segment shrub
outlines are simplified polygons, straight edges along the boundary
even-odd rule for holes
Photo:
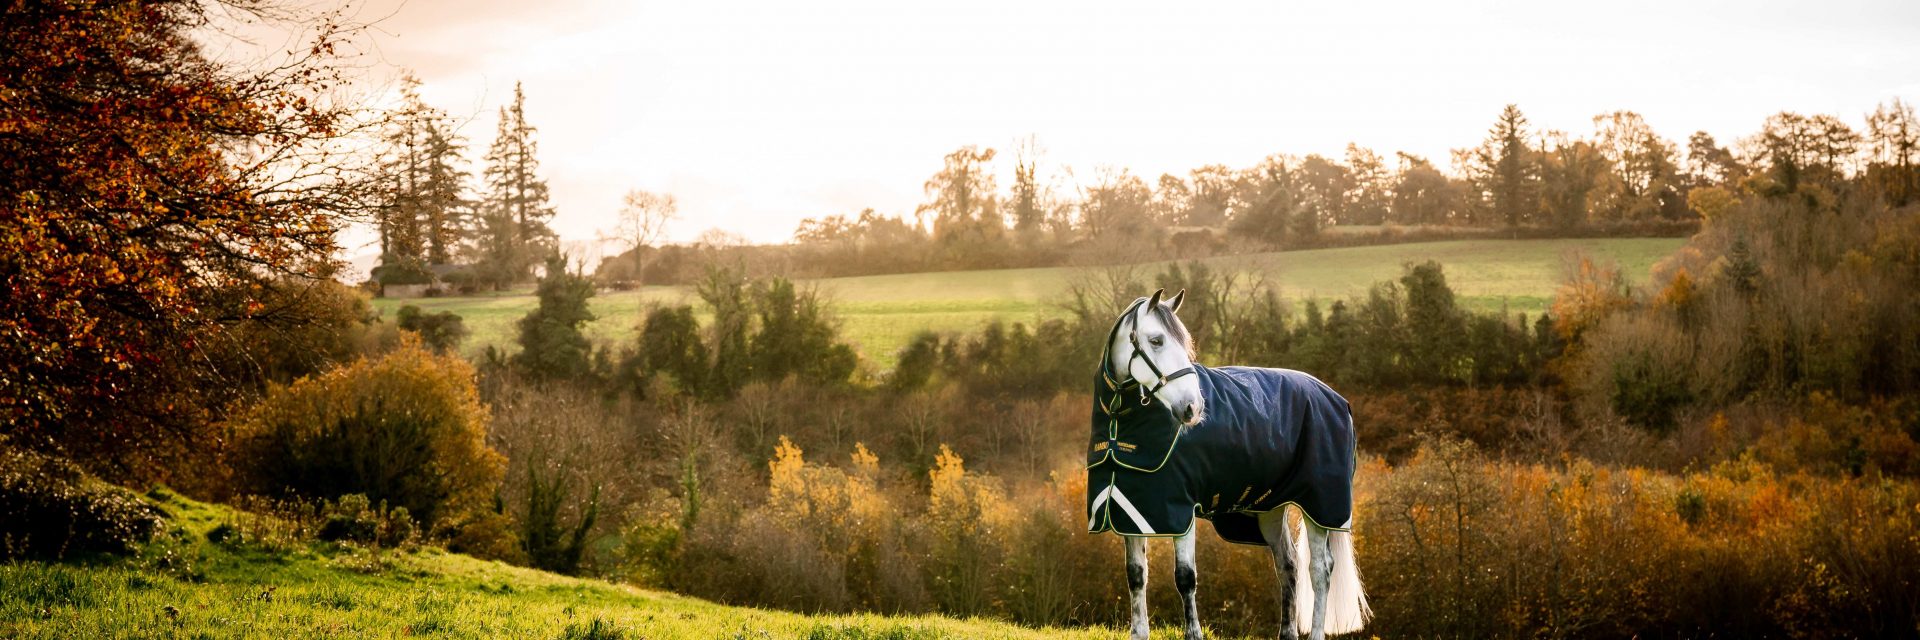
[[[518,321],[520,352],[511,359],[516,368],[536,380],[572,380],[582,378],[590,371],[589,360],[591,345],[580,330],[583,325],[595,318],[587,307],[587,301],[593,294],[593,285],[586,277],[567,272],[563,258],[557,256],[548,262],[545,276],[540,281],[536,290],[539,306]]]
[[[1396,468],[1364,463],[1361,472],[1358,549],[1377,617],[1367,631],[1385,637],[1695,637],[1700,635],[1850,637],[1911,636],[1920,589],[1910,575],[1920,551],[1920,484],[1778,474],[1751,459],[1717,464],[1711,470],[1678,475],[1605,467],[1577,460],[1558,468],[1490,461],[1458,441],[1429,440],[1412,460]]]
[[[400,329],[416,333],[424,344],[436,352],[441,353],[452,351],[469,333],[461,317],[449,311],[427,314],[414,305],[405,305],[397,313],[397,322]]]
[[[509,375],[489,379],[485,388],[494,413],[488,442],[507,459],[507,472],[497,495],[499,513],[509,522],[518,560],[546,569],[570,573],[614,570],[607,564],[617,560],[618,544],[600,544],[598,536],[617,533],[626,524],[613,518],[632,513],[631,506],[646,494],[650,479],[672,477],[676,459],[659,452],[674,443],[668,439],[653,408],[622,396],[608,397],[593,390],[567,385],[527,385]]]
[[[929,565],[930,590],[944,611],[958,615],[980,615],[990,613],[996,586],[994,572],[1005,552],[1001,545],[1016,522],[1003,489],[995,477],[967,474],[961,457],[942,445],[930,478],[926,525],[933,557]]]
[[[1562,285],[1556,293],[1551,306],[1551,311],[1556,320],[1555,329],[1563,340],[1574,343],[1589,329],[1597,325],[1607,317],[1632,305],[1631,292],[1620,269],[1616,266],[1596,263],[1590,256],[1578,255],[1570,258]]]
[[[512,517],[505,512],[504,501],[496,496],[492,508],[472,513],[462,520],[448,527],[447,548],[452,551],[466,554],[479,558],[524,565],[528,562],[515,529],[516,525]]]
[[[783,277],[775,277],[768,281],[754,284],[752,300],[758,314],[758,326],[750,343],[753,375],[762,380],[777,381],[791,375],[816,384],[844,383],[857,367],[858,357],[849,345],[838,342],[837,327],[828,309],[814,291],[797,289],[793,282]]]
[[[521,536],[522,548],[533,566],[549,571],[568,574],[577,573],[586,547],[587,535],[593,528],[598,517],[601,488],[593,486],[578,518],[571,524],[562,521],[562,510],[570,505],[573,494],[573,484],[560,466],[543,460],[525,464],[527,507],[521,518]]]
[[[708,378],[706,345],[701,342],[699,328],[690,305],[681,305],[676,307],[657,307],[649,311],[641,328],[637,349],[627,357],[625,366],[636,374],[635,389],[645,389],[643,381],[664,374],[674,389],[687,394],[698,394]]]
[[[915,333],[906,345],[901,348],[897,355],[896,365],[887,380],[887,388],[897,392],[910,392],[925,387],[932,379],[939,362],[941,339],[940,335],[931,331],[922,330]]]
[[[236,458],[255,493],[325,499],[357,494],[402,508],[428,525],[454,521],[462,514],[479,509],[502,475],[503,458],[485,446],[487,410],[479,401],[472,367],[457,357],[432,354],[415,342],[409,342],[378,360],[362,360],[320,376],[302,379],[289,386],[275,388],[238,418],[234,427],[240,443]]]
[[[1663,434],[1672,430],[1678,412],[1695,397],[1691,342],[1672,317],[1637,314],[1624,314],[1606,320],[1590,331],[1574,374],[1576,387],[1587,401],[1587,410],[1598,420],[1610,414],[1641,428]]]
[[[349,494],[326,505],[323,510],[323,520],[317,533],[318,540],[339,542],[353,542],[388,548],[400,547],[412,541],[417,530],[405,507],[389,507],[385,504],[374,505],[362,494]]]
[[[620,532],[621,545],[618,561],[618,574],[628,581],[645,586],[666,587],[677,566],[683,535],[681,524],[684,511],[681,502],[657,488],[646,500],[635,506],[635,512],[627,518],[627,524]]]
[[[127,553],[146,541],[165,523],[162,512],[128,490],[99,481],[66,460],[15,448],[0,438],[0,515],[0,559],[20,557],[57,559],[73,555],[100,553]]]

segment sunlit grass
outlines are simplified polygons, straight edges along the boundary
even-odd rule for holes
[[[175,526],[135,559],[64,564],[25,562],[0,565],[0,637],[39,638],[288,638],[333,637],[560,638],[607,637],[662,639],[765,638],[1110,638],[1111,630],[1030,629],[1001,623],[927,616],[811,615],[737,607],[595,580],[571,578],[430,549],[379,553],[327,544],[304,545],[279,553],[206,542],[206,531],[229,519],[227,510],[162,493]],[[603,635],[588,635],[597,623]]]
[[[1618,263],[1632,283],[1647,282],[1653,264],[1681,246],[1682,238],[1611,238],[1591,239],[1467,240],[1280,252],[1208,259],[1215,268],[1267,274],[1290,300],[1333,299],[1362,294],[1374,283],[1399,277],[1403,263],[1437,259],[1445,265],[1448,279],[1464,307],[1477,311],[1505,310],[1534,317],[1545,310],[1560,280],[1564,258],[1575,250]],[[1063,316],[1062,295],[1082,269],[1065,267],[881,275],[808,281],[831,300],[842,322],[843,337],[854,344],[877,372],[892,368],[898,350],[918,331],[971,331],[993,320],[1030,323]],[[517,350],[515,322],[537,304],[529,290],[468,297],[375,301],[375,306],[389,316],[402,304],[415,304],[429,311],[447,310],[461,315],[472,334],[462,347],[468,355],[479,355],[490,344],[509,352]],[[631,343],[644,304],[650,302],[699,304],[685,287],[648,287],[644,291],[603,293],[590,302],[598,318],[586,328],[589,338],[600,344]],[[1162,267],[1151,264],[1141,270],[1141,277],[1150,279]]]

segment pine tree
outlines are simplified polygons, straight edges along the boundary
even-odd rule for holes
[[[1528,121],[1515,104],[1509,104],[1503,109],[1480,154],[1488,173],[1487,191],[1492,200],[1491,204],[1495,217],[1510,226],[1516,226],[1532,216],[1535,202],[1534,177],[1532,151],[1526,142]]]
[[[379,220],[382,260],[382,282],[425,281],[425,265],[448,263],[467,207],[463,195],[467,173],[459,167],[465,144],[452,129],[444,114],[426,104],[419,94],[420,80],[408,74],[402,81],[402,106],[391,114],[382,141],[385,147],[380,165],[383,180]]]
[[[425,144],[424,121],[430,118],[431,109],[425,106],[418,93],[419,79],[409,75],[402,79],[400,108],[389,115],[382,138],[385,148],[379,165],[382,177],[378,223],[382,262],[375,274],[382,283],[412,283],[425,281],[423,216],[419,193],[425,162]]]
[[[428,264],[447,264],[452,261],[461,237],[468,226],[471,204],[465,197],[467,179],[470,174],[461,167],[466,141],[457,134],[442,117],[430,120],[426,135],[426,160],[420,192],[421,205],[424,212],[425,240]]]
[[[555,212],[548,201],[548,185],[538,176],[537,143],[533,137],[536,129],[527,123],[524,111],[524,92],[517,82],[512,106],[501,109],[497,135],[486,156],[485,178],[488,190],[482,212],[482,243],[484,270],[496,280],[496,285],[528,279],[532,266],[557,250],[557,237],[548,225]]]

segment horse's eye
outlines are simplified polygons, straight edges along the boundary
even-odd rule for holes
[[[1158,348],[1163,346],[1164,340],[1162,337],[1157,336],[1150,338],[1150,343],[1153,347]]]

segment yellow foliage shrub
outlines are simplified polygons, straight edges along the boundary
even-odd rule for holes
[[[486,445],[488,409],[480,402],[471,365],[457,356],[434,354],[414,340],[404,340],[400,347],[376,359],[366,359],[271,389],[259,403],[243,411],[231,427],[238,442],[236,466],[242,468],[253,493],[331,499],[354,493],[404,508],[427,524],[448,524],[482,508],[501,480],[505,459]]]

